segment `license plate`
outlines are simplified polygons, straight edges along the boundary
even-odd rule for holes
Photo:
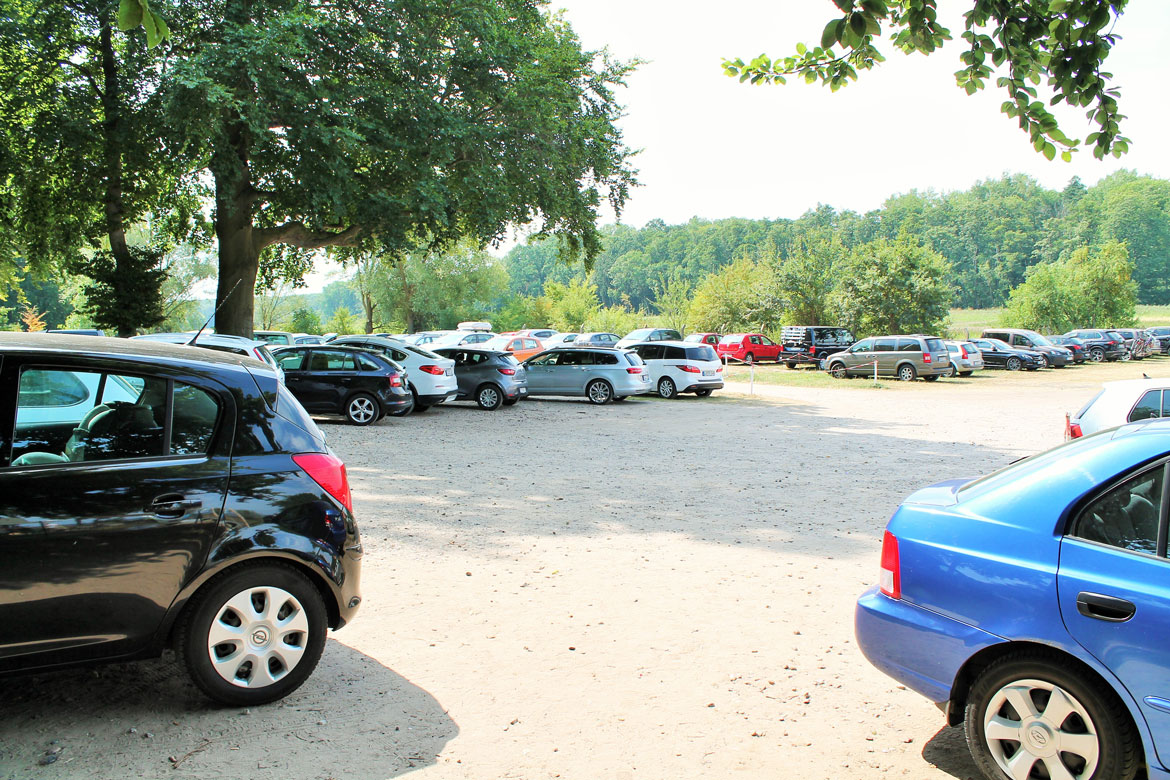
[[[454,372],[453,368],[450,368],[446,369],[445,374],[447,376],[453,376]]]
[[[651,380],[649,376],[644,374],[643,376],[642,374],[642,381],[647,383]]]
[[[704,370],[701,375],[709,377],[711,376],[715,376],[716,372],[713,370]]]
[[[519,393],[522,395],[526,395],[527,391],[527,388],[520,388]]]

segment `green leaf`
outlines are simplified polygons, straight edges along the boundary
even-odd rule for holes
[[[142,23],[143,17],[143,7],[139,0],[120,0],[117,23],[120,30],[127,31],[137,28]]]
[[[1042,152],[1046,159],[1050,161],[1054,159],[1056,154],[1056,149],[1054,145],[1050,143],[1046,143],[1043,147]]]
[[[1072,161],[1072,151],[1066,150],[1061,152],[1061,157],[1063,161],[1067,163]]]
[[[799,55],[804,56],[807,51],[807,46],[803,43],[798,43],[796,46],[796,50]]]
[[[833,20],[826,25],[822,33],[821,42],[822,48],[828,48],[840,40],[840,34],[838,30],[839,26],[843,24],[843,20]]]
[[[142,25],[147,37],[148,48],[152,48],[158,44],[162,39],[161,32],[158,27],[155,14],[147,10],[142,19]]]

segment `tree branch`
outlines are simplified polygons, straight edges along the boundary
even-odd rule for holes
[[[353,225],[339,232],[310,231],[302,222],[289,222],[282,225],[266,228],[256,228],[253,233],[253,238],[256,249],[260,250],[273,244],[280,243],[303,249],[318,249],[331,246],[355,246],[365,231],[362,225]]]
[[[89,71],[79,65],[68,60],[60,59],[56,61],[58,65],[70,67],[85,76],[91,87],[99,99],[104,100],[105,96],[94,77]]]

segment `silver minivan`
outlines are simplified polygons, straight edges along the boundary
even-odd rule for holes
[[[595,404],[602,405],[614,400],[623,400],[632,395],[654,393],[656,389],[650,380],[650,375],[644,363],[637,353],[625,349],[564,347],[546,351],[530,358],[523,364],[528,376],[528,396],[570,396],[585,397]]]
[[[862,339],[847,350],[830,355],[825,362],[827,370],[834,376],[840,378],[851,376],[872,376],[876,367],[878,376],[895,377],[903,381],[911,381],[920,376],[927,381],[933,381],[949,372],[951,365],[948,350],[942,339],[933,336],[917,335],[892,335]]]

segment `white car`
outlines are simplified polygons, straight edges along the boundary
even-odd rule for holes
[[[546,339],[540,339],[546,349],[551,349],[556,347],[572,345],[580,334],[574,333],[557,333]]]
[[[664,398],[674,398],[680,393],[692,392],[701,397],[709,396],[713,390],[723,389],[723,366],[715,350],[710,345],[681,341],[669,340],[667,341],[637,342],[628,347],[642,358],[649,371],[651,380],[659,395]]]
[[[442,357],[423,347],[379,336],[343,336],[331,341],[330,345],[357,347],[374,351],[399,364],[407,370],[409,384],[415,403],[414,410],[420,412],[455,397],[459,391],[454,369],[454,360]]]
[[[1068,422],[1066,429],[1066,438],[1077,438],[1130,422],[1170,416],[1170,378],[1146,378],[1105,383],[1100,391],[1078,412]]]
[[[274,370],[283,384],[284,374],[269,349],[269,341],[253,339],[233,335],[201,333],[195,342],[195,347],[241,355],[259,360]],[[187,345],[195,335],[194,333],[156,333],[131,337],[134,340],[153,341],[166,343]]]
[[[974,371],[984,369],[984,363],[982,354],[974,343],[967,341],[958,341],[948,340],[944,342],[948,351],[951,367],[947,376],[951,377],[960,376],[970,376]]]
[[[496,336],[495,332],[476,330],[459,330],[442,336],[426,344],[427,349],[449,348],[453,347],[479,345],[490,340]]]

